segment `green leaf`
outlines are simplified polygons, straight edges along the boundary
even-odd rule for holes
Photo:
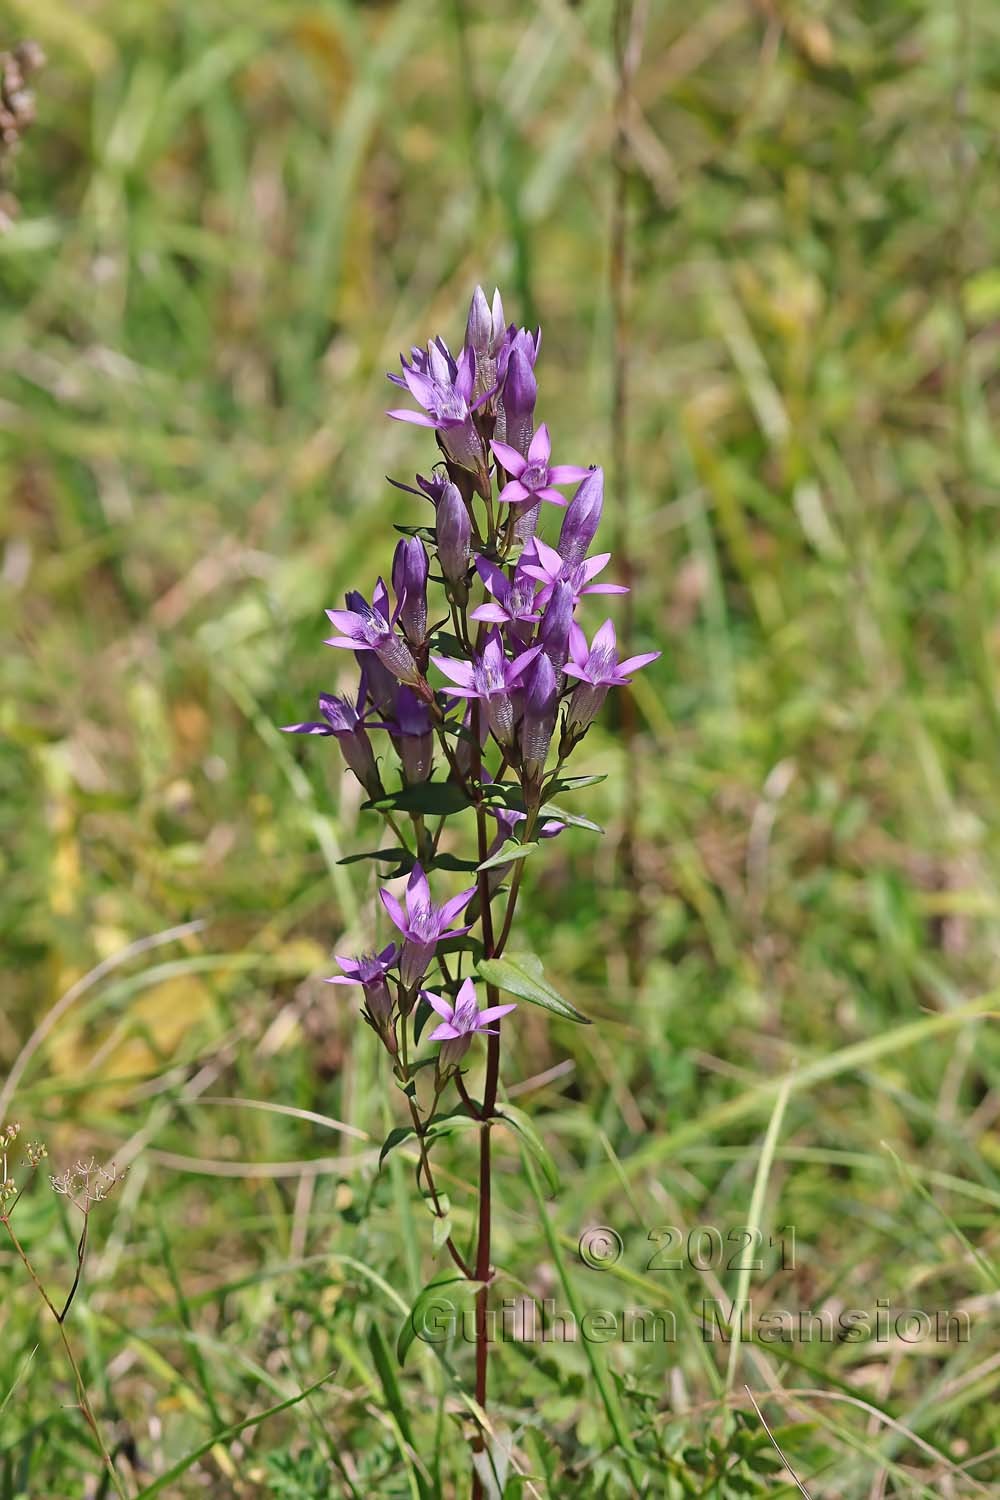
[[[428,781],[403,788],[380,799],[363,804],[363,810],[415,812],[435,816],[447,816],[461,811],[470,805],[464,793],[456,783],[440,781]]]
[[[423,1334],[427,1343],[438,1345],[446,1342],[453,1335],[455,1323],[448,1332],[449,1317],[453,1314],[456,1320],[461,1311],[459,1304],[474,1296],[486,1283],[465,1278],[451,1268],[436,1275],[419,1293],[398,1335],[396,1351],[400,1366],[405,1363],[406,1356],[415,1339]]]
[[[478,868],[477,863],[474,859],[465,859],[450,853],[440,853],[429,861],[425,867],[427,871],[438,869],[467,873],[475,872]]]
[[[395,846],[382,849],[357,853],[344,857],[336,862],[340,865],[348,865],[365,860],[388,861],[405,859],[409,854],[408,850],[400,846]]]
[[[497,1112],[500,1119],[514,1129],[537,1161],[542,1170],[550,1196],[554,1196],[560,1191],[561,1183],[557,1167],[529,1116],[511,1104],[504,1102],[498,1106]]]
[[[563,778],[555,781],[545,789],[550,794],[566,791],[573,791],[601,783],[607,780],[607,774],[592,775]]]
[[[417,1136],[413,1126],[399,1126],[390,1131],[384,1141],[379,1154],[379,1167],[380,1169],[385,1159],[391,1151],[408,1139]]]
[[[480,872],[494,868],[503,867],[517,860],[525,859],[534,853],[540,846],[538,842],[530,842],[523,844],[506,846],[491,857],[479,864],[477,868]]]
[[[580,827],[597,833],[604,834],[605,830],[602,826],[587,818],[570,813],[553,803],[547,803],[540,808],[540,818],[545,819],[553,819],[561,821],[571,826]]]
[[[558,993],[545,978],[541,961],[533,954],[511,954],[502,958],[481,960],[476,970],[484,980],[522,999],[546,1009],[559,1016],[583,1024],[590,1024],[589,1020]]]

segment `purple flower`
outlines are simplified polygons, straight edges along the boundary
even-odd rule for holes
[[[331,984],[350,985],[360,984],[363,988],[367,1010],[380,1031],[384,1031],[391,1016],[392,1002],[386,981],[387,972],[397,963],[399,952],[397,945],[390,943],[380,954],[364,954],[354,958],[336,955],[336,959],[344,974],[332,977],[324,981]]]
[[[556,549],[565,562],[571,564],[582,563],[599,526],[603,504],[604,475],[602,468],[598,467],[590,472],[580,485],[571,501],[564,517]]]
[[[485,703],[487,717],[493,734],[501,745],[511,745],[514,738],[514,711],[511,695],[523,673],[539,653],[540,647],[533,647],[511,660],[506,658],[499,630],[494,628],[487,637],[482,653],[469,662],[433,655],[432,660],[442,673],[456,686],[449,690],[453,696],[477,699]]]
[[[342,633],[327,640],[325,644],[356,651],[373,651],[381,663],[400,681],[415,687],[422,680],[408,646],[394,631],[395,617],[388,617],[388,595],[384,582],[380,577],[371,606],[356,592],[348,596],[349,609],[345,610],[326,610],[327,616]]]
[[[526,641],[532,626],[541,617],[535,605],[536,586],[534,581],[519,562],[511,581],[504,571],[484,557],[477,556],[476,568],[493,601],[482,604],[471,612],[470,618],[508,627],[511,639],[522,645]]]
[[[467,978],[459,990],[453,1007],[443,997],[424,990],[421,995],[443,1020],[430,1035],[429,1040],[443,1042],[439,1063],[439,1067],[446,1068],[459,1062],[466,1052],[475,1034],[498,1035],[497,1031],[488,1025],[517,1008],[515,1003],[479,1009],[474,983],[471,978]]]
[[[385,795],[365,725],[363,707],[365,694],[363,684],[357,707],[348,698],[325,694],[319,694],[319,706],[324,722],[307,721],[283,727],[283,732],[324,736],[335,736],[345,761],[372,799]]]
[[[547,425],[543,423],[531,439],[526,457],[505,443],[493,440],[490,447],[503,468],[513,477],[497,495],[500,501],[516,504],[544,500],[565,507],[568,501],[553,486],[582,480],[591,472],[588,468],[571,465],[549,466],[551,444]]]
[[[542,606],[550,600],[555,583],[566,580],[572,584],[575,599],[591,594],[623,594],[629,592],[626,586],[614,584],[590,582],[605,568],[611,557],[611,553],[598,554],[581,562],[568,562],[554,549],[539,538],[534,538],[530,548],[521,557],[519,565],[529,577],[542,582],[543,586],[537,596],[537,603]]]
[[[390,410],[387,414],[395,419],[438,430],[448,456],[461,467],[477,472],[483,467],[483,448],[472,418],[473,409],[482,403],[483,397],[474,398],[476,356],[471,349],[464,349],[456,362],[444,341],[439,338],[430,343],[426,351],[414,350],[412,364],[401,357],[402,377],[390,375],[390,380],[405,387],[424,410],[418,413],[405,408]]]
[[[633,656],[620,663],[617,659],[617,645],[614,625],[609,618],[599,628],[589,649],[583,631],[577,626],[573,627],[570,645],[572,659],[565,666],[565,673],[580,680],[571,698],[567,715],[567,731],[576,738],[588,728],[602,705],[611,686],[626,685],[630,682],[630,674],[658,659],[661,653],[657,651]]]
[[[421,648],[426,637],[428,560],[423,543],[416,537],[401,539],[396,548],[393,560],[392,582],[397,601],[396,612],[407,640],[412,647]]]
[[[489,859],[498,854],[505,844],[512,839],[518,823],[525,821],[526,813],[500,805],[487,806],[487,810],[497,821],[498,829],[486,852]],[[536,828],[536,837],[543,839],[554,838],[563,833],[568,825],[557,819],[547,819]],[[507,877],[512,867],[512,862],[492,866],[486,873],[490,893],[494,892]],[[484,776],[484,781],[488,781],[490,777]]]
[[[396,692],[392,718],[384,727],[388,729],[402,766],[404,781],[409,785],[427,781],[433,768],[433,727],[429,707],[408,686],[398,685]]]
[[[519,730],[519,738],[523,764],[526,792],[537,795],[539,789],[551,738],[554,730],[558,705],[558,691],[556,673],[548,656],[543,651],[535,659],[525,680],[523,715]]]
[[[471,521],[467,507],[457,486],[450,482],[445,488],[437,504],[436,539],[438,557],[444,577],[455,587],[464,587],[471,556]]]
[[[405,939],[402,952],[401,969],[402,982],[407,989],[412,989],[423,976],[432,958],[437,942],[444,938],[463,935],[470,927],[452,928],[448,925],[467,904],[476,887],[471,887],[439,906],[432,905],[427,877],[418,862],[410,873],[405,892],[406,911],[390,892],[384,889],[379,894],[386,911]]]

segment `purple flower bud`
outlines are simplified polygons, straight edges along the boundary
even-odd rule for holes
[[[554,585],[550,599],[545,609],[537,638],[557,677],[561,674],[569,653],[570,639],[575,601],[575,590],[571,581],[561,580]]]
[[[543,651],[535,659],[525,676],[524,706],[519,735],[526,788],[537,794],[543,773],[549,746],[555,726],[558,703],[558,693],[556,675],[549,657]]]
[[[519,336],[511,349],[508,359],[502,397],[499,404],[496,437],[526,457],[533,433],[533,418],[537,397],[537,383],[523,339]]]
[[[392,582],[397,601],[397,614],[408,643],[415,648],[421,647],[426,637],[427,617],[427,603],[426,590],[428,574],[428,559],[423,543],[418,537],[402,538],[395,549],[392,571]]]
[[[436,530],[437,552],[442,571],[448,582],[457,587],[465,585],[471,556],[471,520],[466,506],[456,485],[449,482],[438,503]]]
[[[399,686],[396,695],[390,733],[401,763],[405,782],[410,785],[426,781],[430,776],[433,766],[433,728],[428,705],[407,686]]]
[[[567,564],[582,563],[599,526],[603,504],[604,475],[601,468],[597,467],[582,481],[568,507],[564,517],[556,550]]]

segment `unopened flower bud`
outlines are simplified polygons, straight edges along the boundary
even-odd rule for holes
[[[519,336],[509,354],[502,396],[499,405],[496,436],[526,456],[533,432],[533,416],[537,399],[537,385],[531,360],[525,349],[523,339]]]
[[[525,674],[524,708],[520,729],[520,745],[522,756],[526,793],[537,796],[549,747],[555,726],[558,702],[558,695],[556,675],[549,657],[542,651]]]
[[[567,564],[579,564],[583,561],[599,526],[603,505],[604,474],[602,468],[596,467],[580,484],[565,513],[556,550]]]
[[[426,637],[428,560],[424,545],[418,537],[402,538],[395,549],[392,570],[392,582],[399,608],[399,620],[408,642],[414,648],[421,648]]]
[[[437,508],[436,537],[438,557],[443,574],[455,590],[466,588],[466,580],[471,557],[471,520],[466,506],[456,485],[450,483],[440,498]]]

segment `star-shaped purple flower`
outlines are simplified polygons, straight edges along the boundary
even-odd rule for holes
[[[349,698],[326,694],[319,694],[319,708],[323,717],[322,721],[306,721],[282,727],[284,732],[336,738],[344,760],[371,797],[376,798],[384,794],[371,743],[367,733],[364,707],[365,685],[363,680],[356,706]]]
[[[476,568],[492,599],[472,610],[470,618],[512,628],[512,638],[522,643],[530,633],[530,627],[541,618],[535,602],[536,584],[519,562],[512,579],[500,568],[483,556],[476,556]]]
[[[544,584],[537,596],[537,605],[546,605],[558,582],[567,581],[572,584],[575,599],[592,594],[621,594],[629,592],[626,586],[607,583],[595,583],[591,581],[607,566],[612,553],[597,554],[580,562],[567,562],[555,549],[536,537],[519,564],[525,575]]]
[[[392,921],[404,936],[401,964],[401,977],[405,987],[410,990],[421,980],[433,956],[436,945],[442,939],[465,934],[470,930],[468,926],[453,928],[449,925],[464,908],[475,890],[474,886],[436,907],[432,902],[427,878],[421,865],[417,862],[411,871],[405,891],[406,910],[388,890],[380,890],[380,898]]]
[[[344,974],[328,978],[325,982],[332,984],[363,986],[367,1009],[373,1020],[383,1026],[391,1017],[392,1003],[385,977],[400,957],[397,944],[391,943],[378,954],[371,953],[353,957],[336,955],[336,959]]]
[[[619,663],[617,657],[617,645],[614,625],[609,618],[600,626],[589,649],[583,632],[577,624],[572,627],[570,638],[570,659],[563,668],[567,675],[577,678],[579,683],[571,697],[567,718],[567,728],[575,735],[581,734],[591,723],[602,705],[610,687],[629,684],[630,674],[659,659],[659,651],[635,655]]]
[[[476,472],[484,467],[483,448],[471,416],[486,398],[485,393],[475,397],[476,356],[472,348],[464,348],[456,361],[442,339],[437,338],[430,343],[426,351],[414,349],[411,363],[401,356],[402,376],[388,375],[392,382],[405,388],[424,409],[420,412],[404,409],[392,409],[386,414],[395,419],[434,429],[442,434],[442,440],[453,461]]]
[[[534,646],[511,660],[506,657],[500,632],[495,627],[487,637],[482,653],[469,662],[438,656],[431,658],[439,669],[455,686],[449,690],[452,696],[478,699],[485,704],[490,727],[500,744],[509,746],[514,740],[514,713],[511,693],[516,687],[522,674],[538,654],[540,647]]]
[[[508,444],[494,440],[490,443],[494,454],[502,466],[512,477],[499,493],[498,500],[514,504],[542,500],[564,507],[568,502],[553,486],[582,480],[591,472],[588,468],[570,465],[549,466],[551,444],[547,425],[543,423],[532,437],[526,457]]]
[[[388,595],[384,580],[380,578],[370,606],[358,592],[347,596],[352,607],[345,610],[326,610],[327,616],[341,633],[327,640],[325,644],[358,652],[373,651],[386,668],[402,682],[414,687],[422,680],[408,645],[395,633],[396,614],[389,616]]]
[[[474,983],[471,978],[467,978],[459,989],[454,1006],[440,996],[424,990],[421,995],[442,1019],[428,1040],[444,1042],[439,1060],[442,1067],[448,1067],[458,1062],[467,1050],[473,1036],[478,1033],[493,1035],[498,1033],[488,1024],[515,1010],[515,1003],[479,1009]]]

